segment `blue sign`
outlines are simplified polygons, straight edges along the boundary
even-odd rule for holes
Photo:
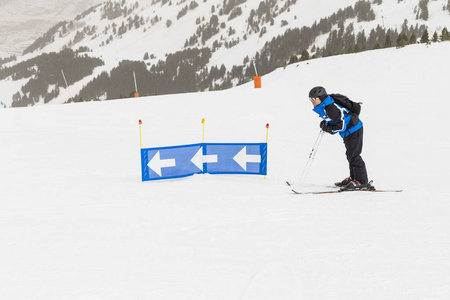
[[[141,149],[141,157],[142,181],[176,178],[205,173],[216,174],[244,174],[267,175],[267,143],[253,144],[223,144],[203,143],[190,145],[169,147]]]

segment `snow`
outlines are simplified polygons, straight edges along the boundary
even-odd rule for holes
[[[0,283],[0,299],[266,299],[402,299],[441,300],[450,298],[450,215],[449,193],[445,183],[448,178],[450,139],[446,132],[449,103],[444,91],[450,76],[449,56],[450,42],[429,45],[418,45],[317,59],[278,69],[262,78],[262,89],[254,89],[251,83],[225,91],[173,95],[109,101],[0,110]],[[370,177],[379,189],[403,188],[403,193],[369,193],[359,192],[328,195],[293,195],[283,181],[299,179],[318,132],[319,119],[312,111],[307,96],[310,87],[321,84],[330,92],[339,92],[364,103],[361,117],[365,125],[364,156]],[[143,146],[147,148],[201,142],[203,117],[206,121],[206,142],[265,142],[265,124],[270,122],[269,139],[268,176],[199,175],[182,179],[141,183],[138,120],[142,120]],[[325,135],[307,179],[307,189],[330,184],[348,175],[341,137]]]

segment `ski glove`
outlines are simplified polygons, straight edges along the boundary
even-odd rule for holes
[[[324,131],[331,134],[332,132],[332,128],[329,126],[327,126],[327,122],[325,120],[320,123],[320,128]]]

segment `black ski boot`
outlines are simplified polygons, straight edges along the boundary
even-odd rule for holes
[[[345,179],[340,182],[336,182],[335,185],[335,186],[340,187],[344,187],[348,185],[353,179],[350,177],[349,177]]]
[[[368,182],[369,183],[362,184],[358,181],[357,180],[353,180],[345,186],[340,189],[342,191],[349,191],[368,190],[375,190],[375,188],[376,187],[372,186],[372,181]]]

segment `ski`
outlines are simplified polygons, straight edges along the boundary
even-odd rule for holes
[[[325,185],[320,185],[321,187],[328,188],[338,188],[338,187],[334,185],[333,186],[329,185],[331,186]],[[294,184],[293,183],[289,181],[285,181],[286,185],[292,187],[293,187],[296,185]]]
[[[404,190],[376,190],[378,189],[370,190],[365,189],[359,190],[343,190],[323,191],[319,191],[303,192],[292,189],[291,190],[292,192],[296,194],[302,195],[311,194],[331,194],[335,193],[354,192],[387,192],[392,193],[401,192]]]
[[[370,192],[392,192],[390,193],[397,192],[402,192],[402,190],[378,190],[372,185],[373,181],[370,181],[368,186],[365,187],[361,189],[350,190],[342,189],[342,188],[338,190],[320,191],[309,191],[301,192],[294,189],[290,189],[296,194],[330,194],[334,193],[351,192],[359,191]]]

